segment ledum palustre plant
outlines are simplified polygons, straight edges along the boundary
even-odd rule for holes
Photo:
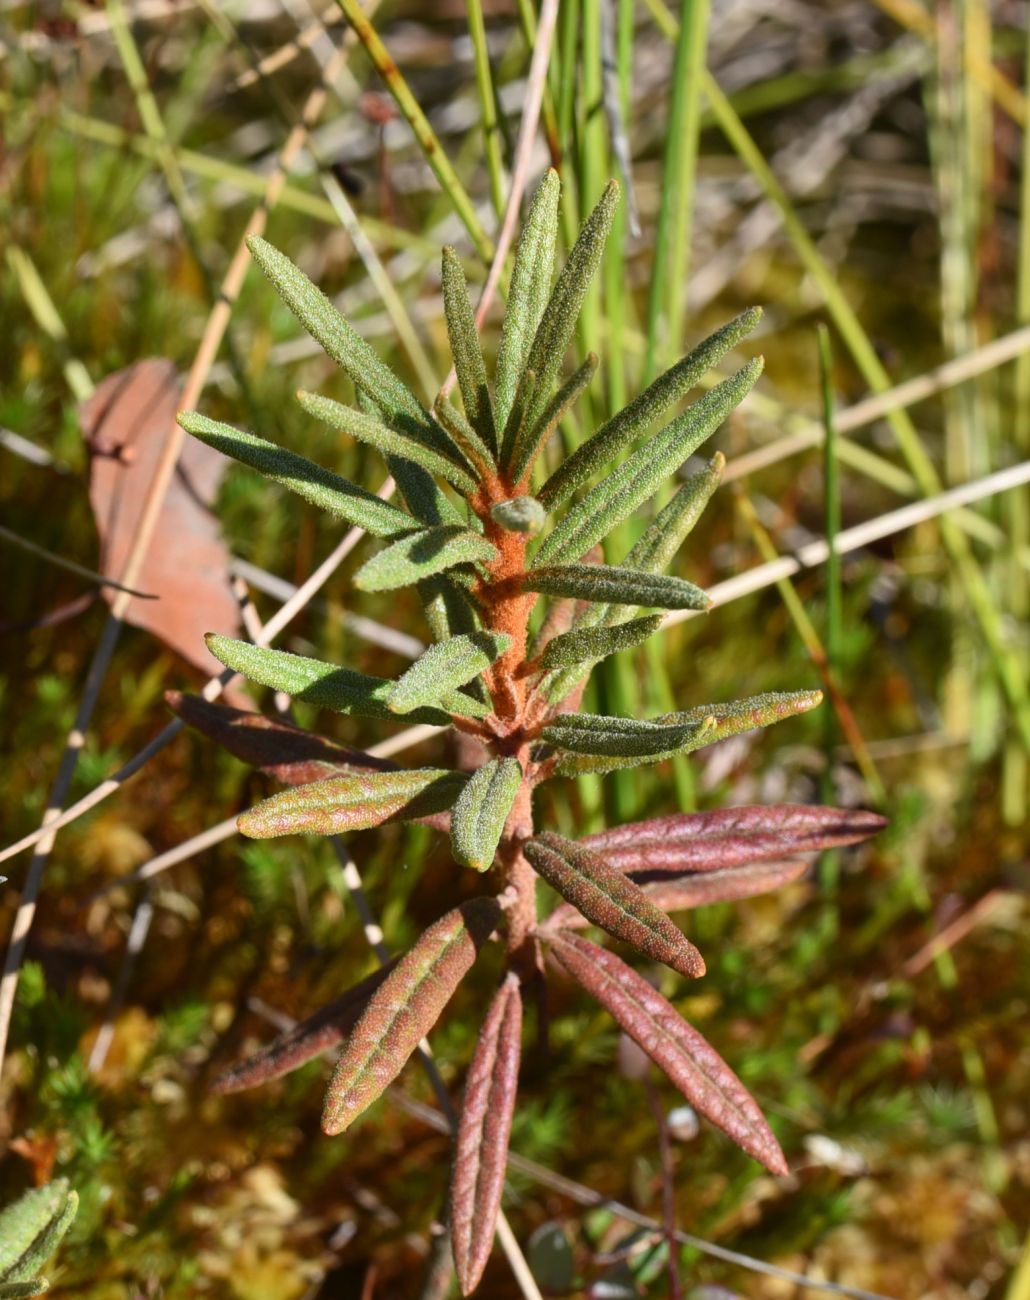
[[[667,912],[744,896],[796,879],[806,867],[790,855],[863,839],[882,823],[870,814],[797,806],[692,813],[619,827],[573,842],[534,825],[533,790],[544,781],[651,764],[812,708],[822,698],[815,689],[699,706],[649,719],[595,715],[578,708],[589,671],[609,654],[638,646],[662,626],[661,610],[704,610],[710,602],[694,584],[664,573],[720,481],[721,455],[684,481],[618,563],[600,562],[601,545],[616,527],[647,504],[750,391],[762,367],[753,359],[658,429],[650,432],[755,325],[760,313],[752,309],[712,335],[584,441],[547,476],[537,472],[540,455],[598,367],[592,354],[569,375],[564,361],[619,198],[615,183],[606,188],[553,284],[560,181],[550,171],[536,193],[517,249],[492,385],[489,379],[460,261],[450,248],[443,254],[443,297],[462,408],[441,397],[428,412],[309,280],[273,246],[254,238],[250,250],[293,314],[353,382],[357,407],[302,391],[302,408],[344,435],[369,443],[385,456],[401,500],[386,501],[281,447],[193,412],[179,417],[185,430],[383,542],[356,573],[355,586],[366,593],[417,587],[434,642],[396,681],[376,678],[317,660],[214,635],[208,645],[221,662],[258,683],[339,713],[440,724],[480,741],[485,761],[473,772],[434,767],[405,770],[271,719],[175,695],[171,703],[183,717],[289,786],[240,816],[239,829],[250,837],[350,834],[394,821],[422,819],[448,835],[456,866],[482,873],[483,893],[443,914],[404,955],[222,1078],[224,1092],[276,1077],[342,1042],[324,1106],[323,1130],[338,1135],[381,1095],[434,1024],[486,942],[503,945],[508,967],[478,1034],[456,1137],[450,1216],[454,1260],[464,1294],[476,1288],[490,1251],[502,1192],[519,1065],[523,989],[550,961],[592,994],[708,1120],[774,1173],[786,1171],[785,1157],[756,1104],[730,1068],[645,977],[580,932],[595,926],[691,980],[704,974],[704,961]],[[537,912],[539,878],[566,900],[546,919]]]

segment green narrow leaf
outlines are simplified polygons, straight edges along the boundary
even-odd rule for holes
[[[454,365],[467,418],[484,443],[496,452],[497,438],[486,370],[463,268],[453,248],[445,247],[443,251],[442,280],[445,316]]]
[[[451,818],[451,841],[454,858],[460,864],[482,872],[490,868],[509,814],[521,787],[523,775],[521,766],[516,758],[498,758],[488,763],[473,773],[454,805]]]
[[[431,440],[432,428],[428,414],[414,395],[378,356],[315,285],[280,251],[260,237],[252,236],[246,241],[250,252],[293,315],[349,377],[357,389],[368,396],[387,416],[389,422],[405,418],[424,428]]]
[[[341,1133],[376,1100],[399,1073],[422,1038],[432,1029],[447,1003],[501,917],[501,908],[494,898],[476,898],[459,906],[428,928],[378,989],[351,1035],[328,1086],[321,1127],[329,1136]]]
[[[375,592],[399,589],[458,565],[494,561],[498,555],[492,544],[479,534],[460,526],[445,525],[423,529],[388,546],[370,559],[355,573],[354,584],[361,591]]]
[[[221,663],[251,680],[319,707],[346,714],[382,718],[392,718],[389,701],[396,684],[390,681],[287,652],[259,647],[247,642],[212,633],[205,639],[209,649]],[[485,716],[488,710],[476,700],[459,692],[444,692],[436,698],[447,702],[440,708],[422,709],[410,720],[445,726],[451,723],[450,712],[466,716]]]
[[[473,680],[493,664],[511,645],[510,635],[478,632],[454,637],[430,646],[398,680],[389,697],[389,709],[396,714],[407,714],[421,706],[439,702],[449,692]]]
[[[558,715],[542,730],[544,740],[560,749],[580,754],[624,758],[647,757],[677,750],[697,736],[708,720],[706,716],[681,722],[666,722],[582,713]]]
[[[7,1284],[31,1283],[56,1250],[74,1219],[78,1206],[78,1194],[71,1190],[66,1179],[58,1179],[42,1187],[31,1189],[0,1213],[0,1282]]]
[[[666,751],[645,756],[639,753],[633,756],[589,754],[583,750],[564,754],[557,767],[558,773],[565,776],[578,776],[588,772],[597,774],[669,758],[676,753],[685,754],[737,734],[772,724],[816,707],[822,700],[822,691],[802,691],[789,693],[770,693],[726,704],[709,705],[683,712],[664,715],[650,724],[660,729],[667,728],[669,736],[682,729],[688,735],[685,741]],[[568,751],[572,747],[563,742],[562,747]]]
[[[717,451],[706,469],[688,479],[637,542],[622,563],[624,567],[654,573],[664,569],[675,555],[694,526],[712,494],[718,485],[725,462],[724,456]],[[593,603],[577,612],[573,621],[573,630],[582,631],[599,627],[614,627],[632,618],[633,606]],[[581,681],[586,670],[582,668],[570,668],[556,673],[540,685],[541,694],[552,704],[564,699]]]
[[[593,664],[618,651],[635,647],[659,630],[662,624],[662,615],[653,615],[632,620],[614,628],[604,627],[571,630],[556,637],[548,643],[541,657],[541,666],[545,669],[562,669],[585,663]]]
[[[49,1290],[49,1284],[46,1280],[38,1278],[28,1282],[0,1282],[0,1300],[22,1300],[42,1294]]]
[[[524,425],[513,433],[512,445],[505,458],[512,467],[511,478],[514,483],[520,483],[529,473],[537,457],[569,410],[589,384],[598,366],[598,356],[591,352],[585,361],[547,403],[537,421],[529,429]]]
[[[433,413],[434,417],[469,462],[478,468],[480,473],[496,467],[496,455],[482,440],[465,417],[465,415],[446,399],[438,396],[434,404]]]
[[[178,422],[186,432],[222,453],[260,472],[313,504],[378,537],[390,538],[412,532],[418,527],[417,521],[399,508],[300,456],[261,438],[194,412],[179,412]]]
[[[601,198],[584,224],[560,274],[544,311],[526,359],[526,368],[535,372],[537,381],[534,397],[529,409],[528,423],[533,426],[544,409],[552,386],[560,372],[584,299],[600,263],[619,199],[619,184],[613,180],[607,185]]]
[[[419,465],[404,457],[392,455],[387,458],[388,468],[408,509],[421,523],[431,526],[446,524],[462,526],[462,515],[429,473]],[[393,415],[359,388],[356,391],[357,404],[365,414],[383,417],[388,424],[410,433],[410,422],[406,417]],[[438,435],[441,441],[440,451],[449,451],[444,431],[440,429],[434,434],[435,425],[427,428],[427,441]]]
[[[531,569],[522,580],[523,589],[547,595],[583,600],[668,609],[706,610],[712,604],[704,592],[693,584],[669,575],[647,573],[640,570],[605,565],[569,564]]]
[[[478,484],[469,472],[451,458],[413,438],[398,433],[370,415],[329,398],[302,390],[297,393],[298,401],[306,412],[333,428],[370,445],[388,456],[401,456],[431,473],[440,476],[464,493],[473,493]]]
[[[630,551],[623,563],[628,567],[657,572],[664,570],[678,552],[686,538],[694,527],[719,484],[725,464],[725,456],[720,452],[716,452],[705,469],[687,479]]]
[[[468,778],[463,774],[436,767],[392,772],[369,772],[320,780],[305,786],[291,788],[272,796],[239,816],[237,824],[242,834],[251,838],[271,838],[300,833],[332,835],[372,828],[391,820],[413,820],[450,809]]]
[[[453,635],[472,633],[481,630],[479,612],[466,586],[446,572],[419,581],[417,587],[427,621],[434,640],[441,641]]]
[[[524,848],[525,856],[537,873],[591,922],[615,937],[631,944],[651,959],[665,964],[688,978],[700,977],[706,972],[702,956],[671,920],[650,901],[639,886],[606,862],[602,856],[550,832],[529,839]]]
[[[678,401],[744,337],[756,327],[762,315],[760,308],[751,308],[706,339],[686,357],[657,379],[642,393],[614,416],[562,463],[541,489],[540,496],[550,509],[556,510],[627,446],[638,438],[671,406]]]
[[[495,416],[498,429],[505,429],[531,342],[538,327],[549,290],[558,230],[558,207],[560,184],[557,172],[549,168],[534,195],[527,220],[517,246],[497,360],[495,382]]]
[[[721,424],[752,388],[761,373],[763,360],[756,358],[731,377],[718,385],[653,438],[648,441],[574,505],[544,542],[536,557],[538,563],[543,564],[578,558],[584,554],[654,493],[665,478],[682,464]]]
[[[503,432],[502,446],[499,461],[506,466],[509,462],[512,448],[526,437],[526,431],[530,426],[530,411],[537,389],[537,374],[531,369],[527,368],[522,374],[517,385],[507,423]]]

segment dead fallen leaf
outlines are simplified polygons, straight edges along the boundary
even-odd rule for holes
[[[130,602],[126,621],[153,634],[187,661],[210,676],[222,668],[208,651],[203,640],[205,632],[237,633],[240,613],[230,585],[229,554],[221,539],[218,521],[209,508],[227,463],[224,457],[198,441],[187,437],[135,588],[157,596],[156,600]],[[107,377],[80,410],[81,427],[91,450],[90,499],[102,549],[100,568],[104,575],[118,579],[126,563],[161,452],[173,426],[180,396],[176,367],[167,359],[149,358]],[[114,594],[105,589],[104,596],[110,604]]]

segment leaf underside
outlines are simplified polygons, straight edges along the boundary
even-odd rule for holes
[[[452,1249],[462,1295],[468,1296],[478,1286],[493,1244],[497,1216],[501,1202],[517,1087],[521,1045],[522,1003],[518,979],[510,974],[499,988],[482,1026],[468,1074],[456,1139],[450,1200]]]
[[[886,819],[869,811],[789,804],[770,806],[745,806],[682,814],[622,825],[584,838],[580,843],[604,855],[611,864],[626,872],[663,872],[708,871],[805,853],[814,853],[861,842],[886,826]]]
[[[218,743],[235,757],[261,770],[285,785],[304,785],[333,775],[346,775],[354,768],[384,771],[398,770],[395,763],[341,745],[279,719],[210,702],[201,697],[170,690],[165,693],[166,703],[188,726]]]
[[[614,955],[571,931],[541,931],[541,936],[562,968],[599,1001],[622,1028],[666,1074],[698,1112],[729,1136],[733,1142],[772,1172],[783,1176],[789,1172],[783,1153],[756,1103],[730,1068],[700,1034],[645,979]]]
[[[335,1070],[328,1089],[322,1119],[323,1131],[332,1136],[341,1132],[383,1093],[400,1071],[423,1037],[429,1032],[501,917],[501,908],[494,898],[480,898],[461,904],[428,928],[396,965],[373,996],[354,1029]]]
[[[524,847],[525,856],[538,874],[590,921],[615,937],[631,944],[653,960],[665,963],[684,976],[695,978],[704,974],[705,968],[701,955],[664,913],[650,901],[638,886],[606,862],[603,857],[553,833],[544,833],[529,840]]]

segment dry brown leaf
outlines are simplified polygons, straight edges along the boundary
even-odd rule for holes
[[[187,437],[135,587],[158,599],[130,602],[126,621],[148,631],[202,672],[213,675],[222,669],[203,643],[205,632],[237,633],[240,612],[230,586],[228,551],[221,539],[218,521],[209,508],[227,463],[223,456],[196,440]],[[101,543],[101,573],[118,580],[126,564],[161,453],[173,428],[180,395],[176,368],[168,359],[150,358],[108,376],[80,409],[81,428],[91,449],[90,500]],[[115,594],[105,588],[103,596],[111,604]]]

